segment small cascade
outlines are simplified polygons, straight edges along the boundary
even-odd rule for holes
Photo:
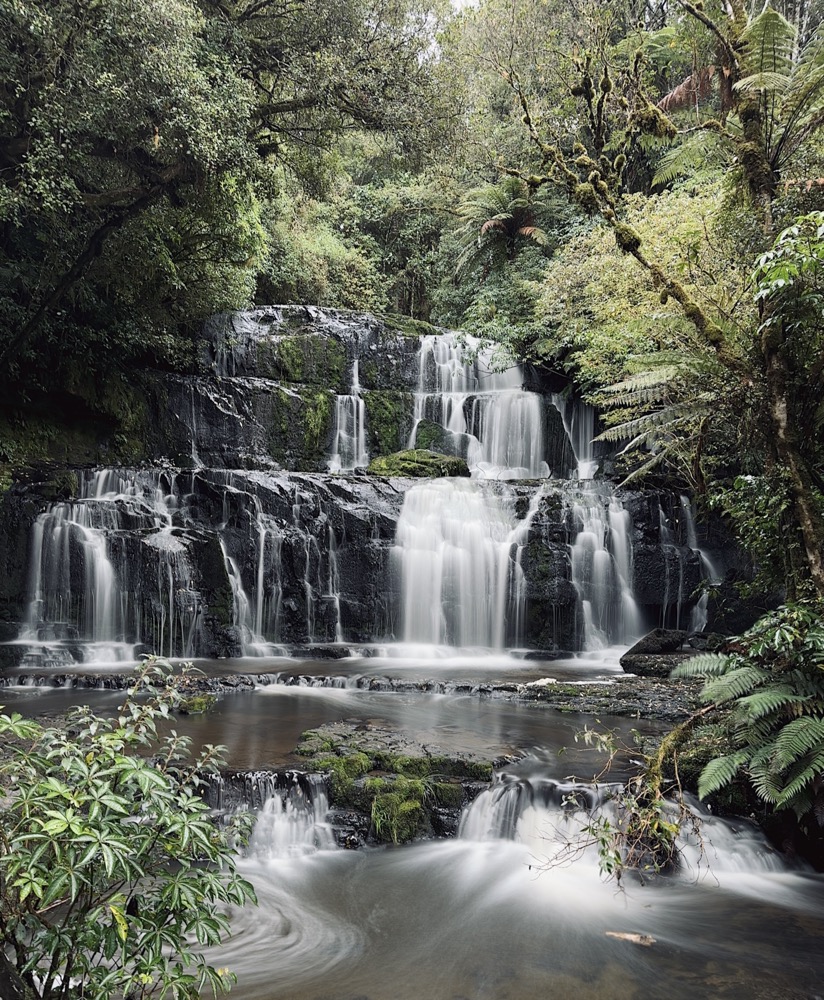
[[[539,863],[561,864],[575,860],[585,853],[597,860],[597,850],[590,829],[594,816],[606,814],[615,822],[616,812],[611,800],[622,788],[616,784],[585,784],[557,781],[538,776],[527,778],[501,773],[495,775],[492,785],[465,807],[458,829],[458,839],[473,841],[519,841],[531,847]]]
[[[482,489],[479,484],[459,479],[441,479],[415,485],[406,494],[397,527],[393,558],[402,593],[402,637],[408,643],[501,649],[508,643],[516,645],[520,637],[519,624],[523,618],[524,589],[519,557],[541,494],[536,495],[526,518],[517,519],[511,494]]]
[[[684,593],[685,566],[683,549],[678,543],[677,535],[670,525],[663,507],[659,502],[659,527],[661,546],[664,558],[664,596],[663,594],[660,626],[665,627],[669,626],[678,629],[682,628],[681,619],[682,609],[685,599],[690,595]]]
[[[173,482],[159,474],[143,474],[130,479],[115,469],[79,474],[78,497],[74,501],[55,504],[37,518],[32,535],[28,609],[18,642],[27,647],[21,665],[39,667],[62,667],[77,662],[113,662],[135,660],[135,646],[144,642],[161,655],[190,655],[200,608],[199,596],[192,585],[192,570],[175,523],[176,505]]]
[[[598,462],[594,455],[593,444],[596,432],[596,411],[594,407],[579,400],[566,397],[559,394],[553,394],[552,401],[560,415],[577,462],[577,471],[576,476],[578,480],[589,480],[594,477],[598,467]]]
[[[361,387],[359,381],[359,361],[356,357],[353,363],[352,383],[349,395],[340,395],[336,397],[334,424],[334,436],[331,455],[328,466],[329,472],[344,472],[368,466],[369,456],[366,444],[366,410],[365,403],[361,395]]]
[[[623,789],[620,784],[560,782],[536,774],[528,777],[498,772],[490,786],[465,807],[459,824],[458,839],[472,841],[517,841],[529,846],[538,865],[559,866],[585,857],[597,864],[597,846],[591,831],[594,820],[607,819],[614,828],[620,828],[622,820],[619,797]],[[695,803],[692,807],[696,823],[682,826],[677,841],[681,867],[689,879],[705,871],[771,872],[785,870],[787,862],[769,844],[756,826],[743,819],[735,823],[712,816]],[[675,821],[678,814],[673,804],[672,816]]]
[[[582,618],[585,649],[599,649],[614,643],[629,644],[642,633],[641,615],[632,590],[633,558],[630,516],[607,484],[599,484],[598,488],[579,491],[571,505],[571,515],[577,532],[570,548],[572,581],[579,594]]]
[[[261,656],[284,655],[285,651],[280,645],[266,639],[267,635],[278,635],[282,590],[280,580],[280,553],[282,541],[281,533],[263,511],[259,498],[254,494],[239,487],[228,473],[223,496],[223,522],[219,527],[219,544],[232,594],[232,621],[243,656]],[[225,538],[226,528],[231,516],[230,501],[233,495],[243,504],[251,508],[250,540],[255,546],[254,596],[251,600],[244,585],[241,568],[237,559],[229,553]]]
[[[267,771],[208,776],[205,796],[207,803],[218,812],[227,813],[243,808],[257,811],[256,821],[249,845],[250,853],[263,858],[281,858],[336,848],[333,831],[327,820],[329,807],[325,781],[321,775],[294,771],[276,772]]]
[[[716,585],[723,581],[724,574],[705,550],[700,547],[698,543],[694,514],[690,500],[686,495],[681,495],[680,500],[686,531],[686,541],[689,548],[699,553],[702,583],[700,596],[691,613],[689,624],[690,631],[701,632],[706,628],[708,617],[707,611],[709,598],[709,587]]]
[[[419,427],[424,420],[439,425],[451,452],[466,459],[474,478],[510,479],[546,478],[551,474],[545,458],[543,400],[538,394],[523,391],[521,366],[512,366],[503,371],[496,371],[493,365],[493,351],[472,338],[463,338],[461,343],[454,334],[422,336],[419,357],[419,375],[415,401],[413,428],[408,443],[409,448],[418,447]],[[464,361],[466,351],[475,355],[475,361]]]

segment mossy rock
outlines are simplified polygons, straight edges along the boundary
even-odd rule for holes
[[[389,477],[437,478],[442,477],[469,477],[470,473],[467,463],[463,458],[448,456],[422,449],[414,449],[376,458],[369,465],[368,472],[373,475]]]
[[[206,714],[214,708],[217,700],[216,695],[203,692],[197,692],[183,697],[177,709],[180,714],[187,715],[193,715]]]
[[[427,419],[423,419],[419,423],[416,430],[415,442],[416,448],[446,454],[450,454],[450,436],[443,426]]]
[[[419,337],[427,335],[435,335],[443,333],[443,329],[438,328],[424,321],[415,319],[411,317],[392,313],[378,313],[377,317],[385,323],[387,330],[401,334],[407,337]]]
[[[387,455],[401,450],[407,441],[412,428],[413,398],[410,392],[391,390],[366,390],[362,395],[366,411],[370,453],[374,455]]]
[[[258,374],[265,378],[322,387],[336,391],[346,391],[346,378],[347,360],[345,347],[332,337],[315,334],[302,333],[279,336],[264,340],[258,344],[257,363]]]

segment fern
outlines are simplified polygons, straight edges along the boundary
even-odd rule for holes
[[[746,723],[754,722],[781,709],[785,709],[792,705],[795,710],[808,700],[806,696],[800,696],[798,692],[791,687],[778,685],[768,688],[740,698],[736,707],[739,719]]]
[[[740,36],[740,40],[744,45],[743,67],[752,74],[771,72],[788,76],[793,70],[793,54],[796,38],[796,28],[772,7],[766,7],[759,15],[752,20]]]
[[[677,666],[671,673],[671,677],[678,678],[712,677],[725,673],[729,667],[730,657],[724,654],[712,653],[702,653]]]
[[[789,767],[800,757],[817,748],[824,748],[824,719],[804,717],[793,720],[786,725],[780,730],[773,743],[772,765],[776,770],[781,771]]]
[[[726,158],[720,139],[714,132],[702,130],[693,134],[678,145],[667,151],[660,160],[652,181],[652,185],[666,185],[680,177],[694,176],[696,172],[709,165],[721,165]]]
[[[748,760],[749,756],[746,751],[736,751],[738,752],[713,759],[705,766],[699,778],[698,785],[698,793],[700,798],[704,798],[730,784],[742,767]]]
[[[705,703],[716,704],[722,704],[739,698],[751,692],[769,677],[768,672],[759,667],[751,665],[746,665],[731,670],[720,676],[708,681],[701,693],[701,698]]]

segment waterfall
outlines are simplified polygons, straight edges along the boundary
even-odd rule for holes
[[[538,394],[524,391],[521,367],[514,365],[502,371],[494,370],[492,349],[481,347],[479,342],[469,337],[459,339],[453,334],[422,336],[418,360],[419,370],[412,430],[408,443],[409,449],[418,446],[418,434],[422,421],[427,420],[440,426],[451,452],[466,459],[473,478],[518,479],[546,478],[551,473],[545,459],[543,401]],[[474,355],[474,361],[464,360],[465,353]]]
[[[722,582],[724,574],[712,559],[706,550],[699,546],[697,535],[693,510],[689,497],[681,494],[680,502],[684,518],[686,533],[686,540],[688,547],[699,554],[701,566],[701,577],[702,581],[701,594],[692,611],[689,624],[690,631],[697,632],[703,631],[706,627],[708,617],[707,612],[709,596],[708,588]]]
[[[418,484],[407,491],[397,526],[393,556],[402,588],[402,635],[405,642],[465,647],[476,646],[501,649],[520,640],[519,624],[523,617],[524,589],[519,557],[541,494],[536,495],[525,518],[516,517],[514,497],[509,493],[484,489],[482,485],[459,479],[441,479]]]
[[[596,431],[596,412],[594,407],[576,399],[570,399],[559,394],[553,394],[552,402],[560,414],[577,462],[577,480],[589,480],[593,478],[598,468],[598,463],[594,456],[593,444]]]
[[[619,797],[623,789],[620,784],[585,784],[551,780],[538,773],[527,776],[497,773],[490,786],[465,807],[460,820],[458,838],[467,841],[520,841],[530,848],[536,865],[563,866],[584,856],[594,864],[598,861],[597,844],[592,833],[592,822],[604,818],[614,827],[621,828]],[[735,825],[701,810],[696,803],[693,807],[697,824],[687,823],[680,830],[677,841],[681,866],[691,878],[703,871],[782,871],[787,862],[767,842],[764,836],[755,826],[743,821]],[[677,810],[672,805],[672,818],[676,820]]]
[[[175,526],[174,477],[146,473],[132,479],[115,470],[79,474],[78,496],[74,501],[55,504],[38,516],[32,535],[28,603],[25,621],[18,641],[26,647],[24,666],[67,666],[77,660],[88,662],[115,662],[135,659],[135,647],[145,642],[161,655],[191,655],[200,609],[199,597],[192,584],[192,568]],[[140,525],[140,534],[123,530]]]
[[[366,410],[359,382],[359,361],[356,357],[353,363],[352,383],[349,395],[340,395],[336,397],[334,424],[334,436],[331,455],[328,466],[330,472],[350,471],[369,465],[369,457],[366,444]]]
[[[639,637],[642,630],[641,614],[632,591],[633,563],[631,518],[608,484],[599,484],[598,489],[579,490],[571,505],[571,514],[576,533],[570,548],[572,581],[579,595],[583,624],[584,641],[586,649],[599,649],[614,643],[628,643]]]
[[[321,775],[292,771],[264,771],[206,775],[205,799],[211,808],[221,813],[231,813],[240,809],[256,811],[255,824],[249,844],[249,852],[261,858],[281,858],[336,848],[333,831],[327,820],[329,805],[325,781]]]

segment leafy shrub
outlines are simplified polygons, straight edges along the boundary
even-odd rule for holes
[[[217,943],[229,927],[224,904],[242,905],[254,899],[253,888],[235,872],[233,839],[244,832],[243,823],[222,829],[215,826],[199,791],[203,775],[221,764],[219,747],[209,746],[191,756],[188,741],[174,733],[161,739],[156,728],[180,700],[167,663],[149,659],[116,717],[105,720],[82,708],[71,715],[68,729],[42,726],[17,714],[0,716],[0,731],[5,747],[0,773],[6,794],[0,806],[0,995],[6,1000],[65,1000],[76,986],[93,998],[199,997],[204,989],[224,993],[235,979],[226,969],[213,969],[197,949]]]

